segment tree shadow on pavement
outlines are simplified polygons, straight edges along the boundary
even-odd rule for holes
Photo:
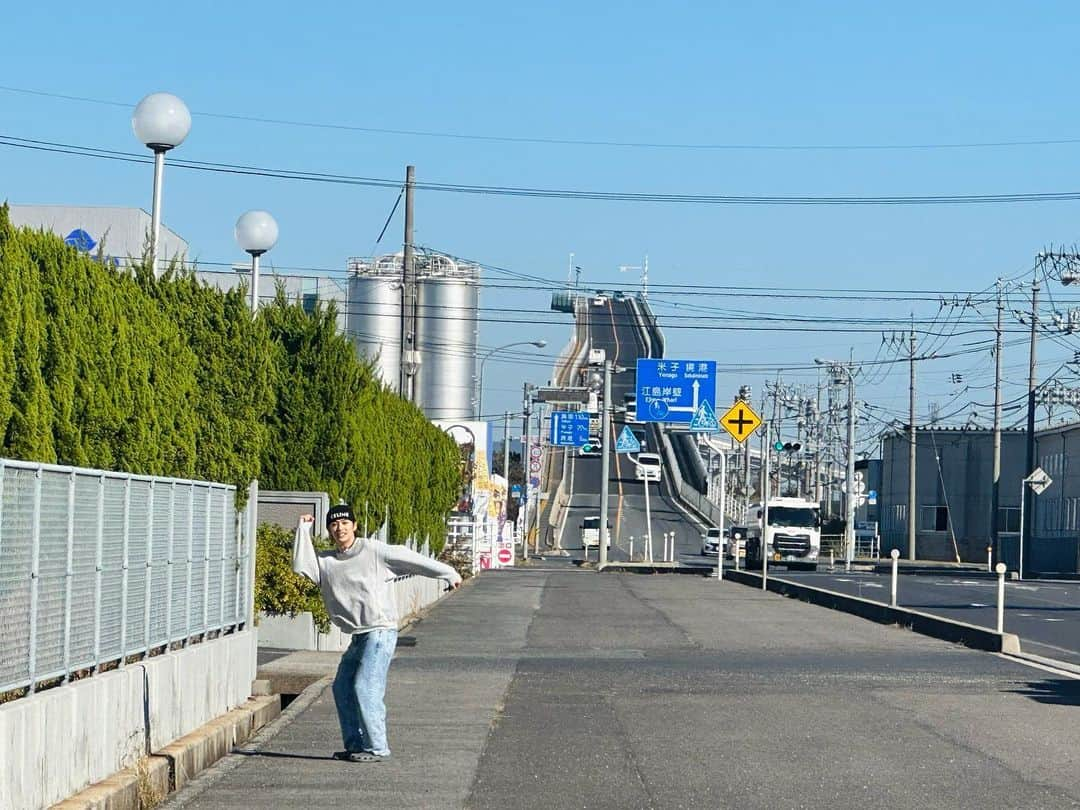
[[[1080,680],[1066,679],[1048,679],[1039,681],[1032,681],[1007,691],[1013,694],[1022,695],[1038,702],[1051,705],[1072,706],[1080,706]]]

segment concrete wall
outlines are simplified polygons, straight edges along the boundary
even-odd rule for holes
[[[258,645],[264,647],[299,650],[344,651],[349,645],[351,638],[332,625],[328,634],[319,633],[316,629],[311,614],[306,612],[293,617],[260,614],[258,622]],[[399,626],[402,626],[423,609],[441,599],[444,594],[445,584],[440,580],[417,576],[409,576],[395,580],[392,584],[400,618]]]
[[[133,765],[150,750],[156,750],[243,703],[250,695],[256,667],[256,633],[245,630],[69,684],[0,705],[0,808],[45,808],[122,769]]]

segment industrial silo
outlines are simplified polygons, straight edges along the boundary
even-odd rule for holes
[[[348,263],[349,274],[346,327],[347,333],[360,353],[374,360],[377,373],[384,382],[394,390],[399,388],[402,287],[402,255],[396,254],[369,259],[353,258]]]
[[[479,291],[479,268],[475,265],[460,263],[439,254],[417,256],[416,266],[418,281],[417,339],[422,362],[418,374],[417,402],[430,419],[455,419],[472,418],[475,410],[476,369]]]

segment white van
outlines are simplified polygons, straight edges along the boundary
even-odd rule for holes
[[[636,463],[636,478],[647,482],[652,481],[661,482],[662,468],[660,455],[655,453],[641,453],[637,456]]]
[[[598,546],[600,533],[599,529],[600,525],[600,516],[585,517],[581,525],[581,539],[583,547],[587,549],[591,546]],[[605,545],[610,547],[611,541],[610,533],[611,529],[610,520],[607,525],[607,530],[605,533]]]

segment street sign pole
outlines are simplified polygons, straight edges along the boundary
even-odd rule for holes
[[[718,581],[723,580],[723,570],[724,546],[723,537],[725,514],[726,482],[726,453],[722,452],[719,453],[720,463],[720,479],[719,484],[720,488],[719,501],[720,517],[721,541],[718,545],[718,554],[717,577]],[[731,544],[730,529],[729,525],[729,535],[726,543]]]
[[[764,456],[764,478],[762,490],[761,529],[760,528],[759,546],[762,568],[762,590],[767,591],[767,565],[766,540],[768,529],[768,504],[770,489],[770,459],[771,453],[766,452]],[[767,449],[770,445],[771,423],[765,423],[765,445]]]

